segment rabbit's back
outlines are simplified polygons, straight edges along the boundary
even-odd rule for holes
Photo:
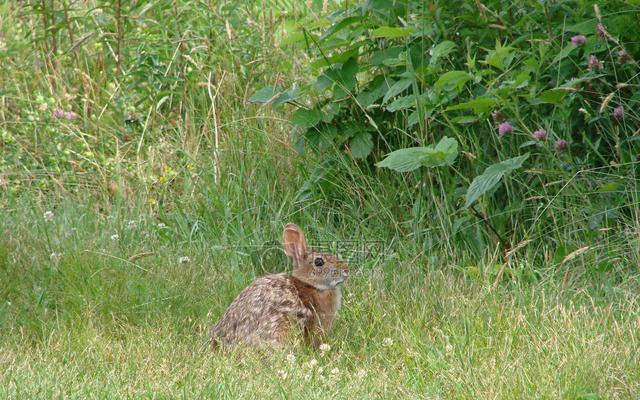
[[[310,312],[304,305],[290,276],[284,273],[268,275],[257,279],[240,293],[225,312],[220,320],[211,330],[211,338],[213,346],[221,344],[231,344],[240,342],[257,345],[264,344],[283,344],[289,336],[292,327],[302,327]]]

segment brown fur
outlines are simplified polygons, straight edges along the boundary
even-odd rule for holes
[[[292,275],[283,274],[273,274],[259,278],[241,292],[225,312],[220,320],[211,330],[212,347],[242,343],[259,346],[266,345],[282,346],[294,335],[301,333],[306,341],[316,346],[323,342],[332,326],[341,302],[341,293],[338,285],[346,279],[348,272],[347,264],[330,254],[310,252],[307,247],[302,230],[295,225],[289,223],[283,231],[283,243],[286,253],[294,259],[295,267]],[[317,266],[313,262],[320,256],[325,265]]]

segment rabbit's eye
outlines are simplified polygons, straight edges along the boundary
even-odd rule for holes
[[[322,257],[316,257],[314,260],[314,264],[316,267],[320,267],[324,265],[324,261]]]

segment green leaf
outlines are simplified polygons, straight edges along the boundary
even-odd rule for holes
[[[277,108],[288,102],[296,100],[300,96],[300,91],[298,87],[294,86],[288,90],[276,96],[276,97],[272,102],[273,107]]]
[[[557,105],[561,105],[561,100],[567,95],[567,91],[560,89],[551,89],[542,92],[538,96],[532,103],[535,104],[545,103]]]
[[[378,28],[371,31],[371,36],[374,38],[396,38],[405,37],[409,36],[415,32],[415,29],[411,27],[397,27],[383,26]]]
[[[589,19],[589,20],[564,28],[566,32],[581,33],[579,34],[588,35],[595,34],[597,21],[594,19]]]
[[[464,87],[465,83],[472,79],[471,75],[466,72],[462,71],[449,71],[444,74],[435,82],[434,87],[436,92],[440,92],[444,89],[449,90],[455,89],[459,91]]]
[[[570,43],[564,47],[556,56],[552,61],[552,65],[553,64],[560,61],[569,55],[572,51],[576,49],[577,48]]]
[[[398,81],[393,84],[390,88],[385,95],[383,99],[383,103],[386,103],[389,99],[394,97],[402,92],[408,88],[413,82],[413,80],[405,78]]]
[[[375,164],[379,168],[388,168],[398,172],[407,172],[415,170],[423,166],[430,167],[448,166],[453,164],[458,154],[458,143],[454,138],[444,137],[435,146],[417,147],[407,148],[394,151],[388,154],[384,160]]]
[[[465,199],[465,207],[468,207],[476,201],[479,197],[495,188],[500,182],[505,175],[512,171],[521,167],[524,161],[528,159],[529,153],[527,154],[509,159],[492,165],[486,168],[484,172],[473,180],[467,191]]]
[[[367,90],[360,92],[356,98],[357,102],[364,108],[365,108],[373,104],[385,94],[390,88],[389,84],[393,84],[393,80],[388,82],[383,75],[378,75],[374,80],[367,84]]]
[[[352,138],[349,143],[351,151],[352,156],[357,159],[363,159],[367,157],[371,152],[373,148],[373,142],[371,138],[371,134],[369,132],[362,130]]]
[[[276,89],[271,86],[267,86],[262,88],[257,91],[250,97],[249,101],[253,103],[264,104],[269,102],[276,97]]]
[[[504,71],[511,63],[516,54],[513,54],[514,48],[509,46],[503,46],[500,42],[496,42],[496,46],[494,50],[490,50],[487,55],[485,59],[485,63],[492,66]]]
[[[454,42],[450,41],[445,41],[440,43],[430,50],[429,53],[431,57],[430,62],[431,65],[436,65],[441,58],[445,57],[449,54],[454,51],[457,46]]]
[[[385,108],[390,112],[394,112],[416,106],[416,96],[412,94],[412,95],[400,97],[395,100]]]
[[[292,121],[296,126],[302,129],[308,129],[318,124],[322,118],[322,114],[321,110],[317,109],[306,109],[300,108],[293,114]]]
[[[494,108],[497,102],[492,98],[483,96],[467,102],[447,107],[445,111],[453,111],[458,110],[473,109],[474,113],[479,116],[486,114]]]

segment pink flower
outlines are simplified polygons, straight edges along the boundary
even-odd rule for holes
[[[578,35],[576,35],[571,38],[571,41],[574,47],[579,47],[585,44],[586,40],[586,38],[584,35],[580,34]]]
[[[513,126],[508,122],[504,122],[500,124],[498,128],[498,134],[501,136],[505,136],[503,135],[509,134],[513,132]]]
[[[602,70],[604,67],[603,62],[597,59],[596,55],[591,55],[588,60],[587,68],[591,71]]]
[[[541,128],[532,133],[533,138],[537,139],[538,140],[542,140],[546,138],[547,133],[545,129]]]
[[[555,150],[559,153],[561,153],[567,150],[569,144],[566,140],[562,139],[558,139],[555,143],[554,148],[555,146]]]
[[[65,111],[61,109],[55,109],[57,110],[53,111],[52,116],[57,119],[59,119],[65,117]]]
[[[601,23],[598,23],[596,26],[596,32],[599,37],[604,40],[606,37],[607,36],[606,29]]]
[[[612,117],[618,121],[620,121],[624,119],[625,112],[624,114],[624,108],[621,104],[620,106],[614,108],[614,109],[612,112]]]
[[[616,62],[617,64],[621,64],[626,61],[630,61],[631,59],[627,52],[623,49],[618,51],[617,56]]]
[[[64,115],[67,120],[74,120],[78,118],[78,114],[72,111],[69,111],[64,114]]]

